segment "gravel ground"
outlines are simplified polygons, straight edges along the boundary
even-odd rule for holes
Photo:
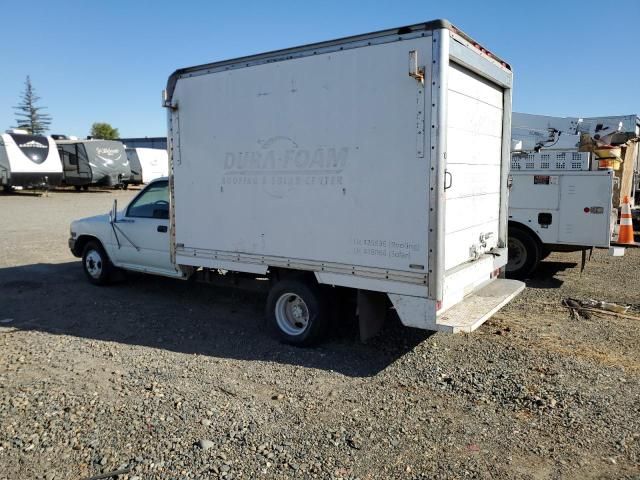
[[[588,319],[572,320],[559,303],[564,297],[594,298],[632,304],[639,315],[640,250],[628,251],[624,258],[610,258],[598,250],[582,275],[579,271],[580,254],[553,254],[543,265],[542,272],[529,281],[526,291],[472,335],[428,334],[389,323],[381,337],[366,345],[358,343],[353,325],[343,327],[318,349],[299,349],[279,344],[263,332],[263,291],[259,288],[231,289],[136,275],[117,285],[100,288],[86,283],[79,262],[67,251],[68,224],[72,218],[108,211],[114,197],[125,203],[133,192],[52,192],[47,198],[20,194],[0,197],[0,479],[79,479],[119,469],[130,470],[118,480],[215,478],[226,479],[280,478],[407,479],[482,478],[503,479],[606,479],[640,478],[640,419],[639,357],[640,321],[596,315]]]

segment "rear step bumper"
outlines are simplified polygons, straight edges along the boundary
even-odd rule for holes
[[[478,287],[455,304],[437,315],[435,301],[427,298],[387,293],[403,325],[410,327],[451,333],[466,332],[472,332],[523,290],[525,286],[524,282],[504,279],[493,279]]]
[[[460,302],[446,311],[436,319],[437,330],[450,333],[471,332],[476,329],[524,289],[525,284],[519,281],[506,279],[496,279],[480,289],[468,295]]]

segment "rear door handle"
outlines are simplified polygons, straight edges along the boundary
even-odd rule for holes
[[[452,173],[447,170],[445,170],[445,183],[444,190],[447,190],[452,187],[453,179]],[[447,177],[448,179],[448,186],[447,183]]]
[[[168,229],[167,226],[163,225],[159,225],[157,228],[157,232],[166,233]]]

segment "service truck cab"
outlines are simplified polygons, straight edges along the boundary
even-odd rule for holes
[[[84,256],[83,265],[91,282],[100,283],[107,279],[104,268],[114,267],[185,278],[196,272],[231,272],[270,278],[272,285],[267,304],[267,319],[283,340],[300,346],[318,341],[329,326],[329,304],[335,290],[348,291],[355,300],[363,338],[377,332],[391,305],[405,326],[450,332],[471,332],[524,288],[521,282],[500,278],[507,262],[507,181],[510,158],[510,132],[512,74],[509,65],[448,22],[439,20],[178,70],[169,79],[163,100],[168,113],[169,181],[153,182],[123,211],[73,224],[73,253]],[[92,222],[101,224],[102,236],[91,236]]]

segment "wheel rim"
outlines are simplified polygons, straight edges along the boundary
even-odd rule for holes
[[[296,294],[292,293],[285,293],[278,298],[275,308],[275,315],[278,326],[286,335],[296,336],[301,334],[308,328],[310,316],[308,307],[302,298]]]
[[[509,272],[517,271],[523,267],[527,260],[527,254],[525,245],[518,239],[512,237],[508,239],[508,262],[506,267],[506,271]]]
[[[102,273],[103,263],[101,256],[96,250],[90,250],[87,254],[85,258],[85,267],[90,276],[95,279],[98,279]]]

